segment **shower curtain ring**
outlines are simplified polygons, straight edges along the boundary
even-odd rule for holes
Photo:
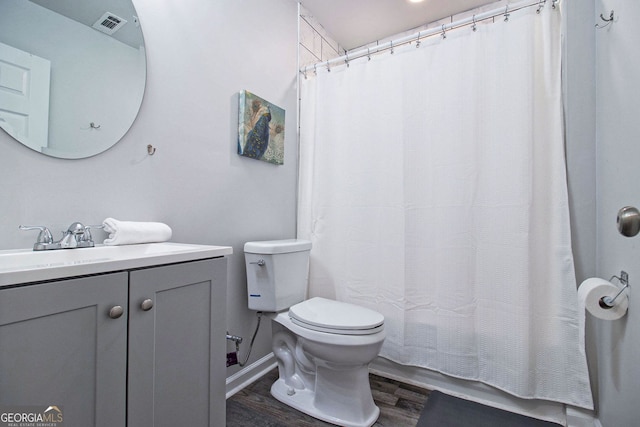
[[[317,64],[314,64],[314,75],[317,75]]]
[[[537,7],[536,13],[539,14],[541,13],[543,6],[544,8],[544,2],[547,0],[539,0],[538,9]]]
[[[446,31],[444,23],[442,26],[442,34],[441,32],[442,39],[446,39]]]
[[[555,9],[556,9],[557,6],[556,5],[559,0],[552,0],[552,8]]]
[[[393,54],[394,54],[393,41],[390,41],[390,53]]]
[[[367,47],[367,56],[369,62],[371,59],[370,49],[371,48]]]
[[[416,45],[416,48],[419,48],[421,43],[420,38],[421,35],[419,31],[418,33]]]
[[[331,71],[330,65],[328,60],[326,64],[327,70],[328,72],[332,72]]]
[[[505,9],[504,17],[504,21],[507,22],[509,21],[509,18],[510,14],[508,12],[508,4]]]
[[[349,63],[348,52],[345,51],[345,59],[346,57],[345,62],[347,68],[348,68],[350,64]]]
[[[473,20],[472,31],[475,32],[477,31],[477,23],[475,17],[475,15],[473,15]]]

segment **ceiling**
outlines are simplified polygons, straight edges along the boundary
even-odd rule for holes
[[[491,3],[495,4],[496,0],[426,0],[420,3],[412,3],[407,0],[301,0],[302,5],[313,15],[335,41],[347,50],[353,49],[420,26],[459,13],[464,12]]]
[[[31,2],[39,5],[68,18],[90,27],[106,12],[113,14],[127,21],[127,23],[120,29],[110,36],[120,41],[137,49],[143,45],[142,35],[137,21],[136,12],[131,0],[59,0],[55,1],[47,0],[30,0]]]

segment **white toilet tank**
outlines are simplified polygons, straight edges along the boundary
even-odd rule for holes
[[[309,254],[312,246],[310,241],[297,239],[262,241],[247,242],[244,246],[247,279],[248,301],[249,309],[260,311],[275,312],[287,309],[291,306],[305,300],[307,291],[308,282]]]

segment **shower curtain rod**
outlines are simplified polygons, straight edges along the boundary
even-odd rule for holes
[[[306,77],[308,71],[316,71],[318,67],[325,67],[330,71],[331,65],[340,64],[344,64],[348,65],[350,61],[364,57],[369,57],[373,55],[390,49],[393,54],[393,48],[416,41],[419,45],[420,40],[436,35],[441,35],[446,38],[446,31],[470,25],[475,25],[482,21],[500,16],[504,16],[507,21],[510,13],[529,7],[538,6],[538,14],[549,0],[526,0],[510,5],[508,5],[504,8],[495,9],[485,12],[437,27],[420,31],[404,37],[379,44],[374,47],[363,48],[351,53],[345,51],[345,55],[303,67],[299,71]],[[550,0],[552,9],[555,9],[560,0]]]

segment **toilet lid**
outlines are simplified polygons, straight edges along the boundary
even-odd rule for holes
[[[315,297],[292,306],[289,310],[289,315],[293,323],[306,328],[319,331],[347,335],[360,335],[373,334],[383,330],[384,316],[376,311],[363,307],[347,303],[325,299],[326,298]]]

